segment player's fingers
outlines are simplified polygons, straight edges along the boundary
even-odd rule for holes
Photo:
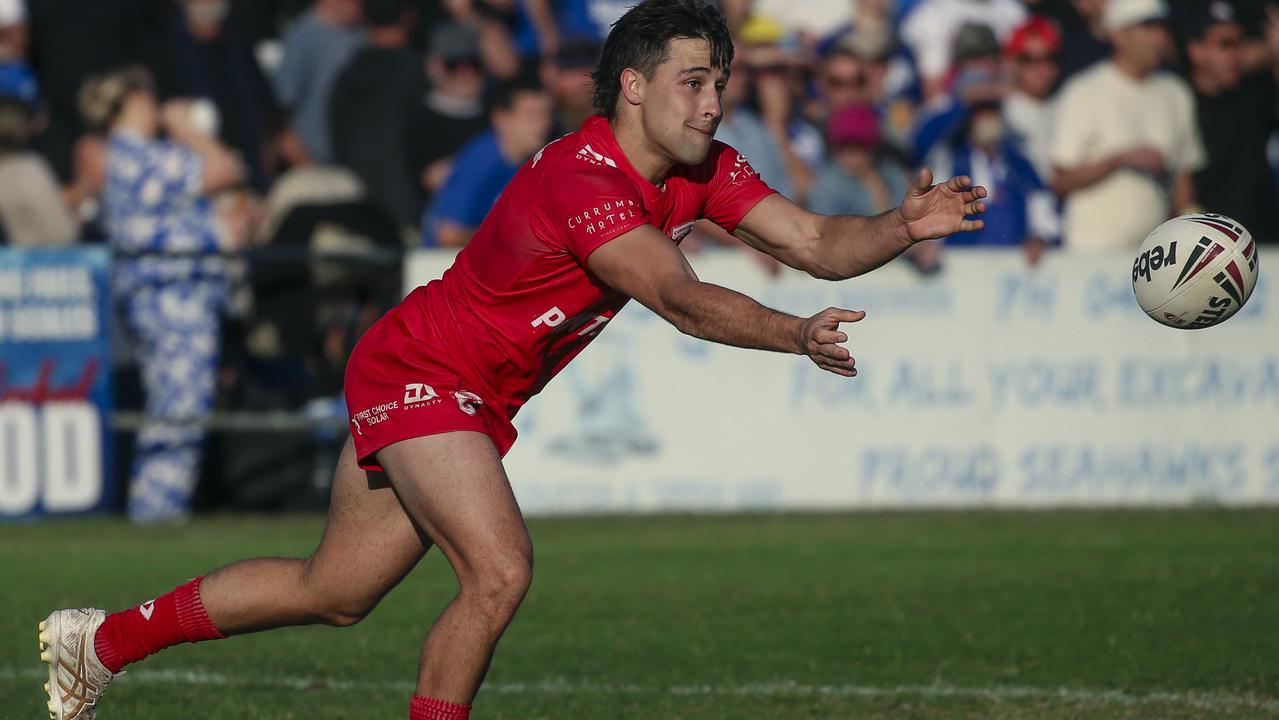
[[[972,202],[964,205],[964,215],[974,215],[979,214],[985,211],[986,207],[985,203],[979,202]]]
[[[832,307],[827,309],[825,313],[826,316],[839,322],[855,322],[859,321],[865,317],[865,311],[855,311]]]
[[[818,362],[817,364],[820,369],[839,375],[846,377],[854,377],[857,373],[856,369],[849,366],[842,366],[837,364]]]
[[[824,344],[818,346],[818,352],[825,357],[837,362],[846,362],[852,358],[848,350],[838,345],[832,344]]]
[[[915,188],[918,192],[923,193],[931,189],[933,181],[933,176],[931,170],[925,167],[920,170],[918,177],[916,188]]]
[[[813,340],[821,344],[834,344],[846,342],[848,337],[845,333],[832,329],[820,329],[814,333]]]
[[[971,232],[981,230],[984,226],[984,221],[980,220],[968,221],[961,221],[959,232]]]
[[[952,177],[947,183],[946,185],[948,189],[954,192],[962,192],[972,184],[971,178],[967,176],[962,175],[960,176]]]

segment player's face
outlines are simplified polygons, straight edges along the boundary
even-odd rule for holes
[[[658,67],[651,81],[646,82],[642,110],[642,120],[647,138],[678,163],[692,165],[700,164],[708,154],[714,134],[722,117],[721,97],[729,75],[727,68],[712,68],[710,44],[702,39],[672,39],[669,44],[669,58]]]

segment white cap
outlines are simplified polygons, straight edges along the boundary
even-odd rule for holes
[[[4,27],[21,24],[25,24],[27,17],[26,8],[26,4],[24,0],[0,0],[0,27]]]
[[[1114,32],[1120,29],[1152,20],[1166,20],[1168,16],[1168,11],[1164,0],[1108,0],[1103,16],[1103,27],[1108,32]]]

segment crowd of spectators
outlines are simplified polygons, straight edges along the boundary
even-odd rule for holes
[[[928,164],[939,178],[966,173],[992,190],[986,228],[949,244],[1031,246],[1060,242],[1070,251],[1132,246],[1160,220],[1198,206],[1234,216],[1265,242],[1279,236],[1273,155],[1279,10],[1266,0],[719,0],[738,45],[719,135],[746,155],[768,182],[795,201],[825,212],[874,212],[895,204],[914,168]],[[106,137],[86,123],[81,101],[86,83],[110,74],[146,72],[158,102],[180,101],[192,123],[234,153],[243,170],[236,192],[255,242],[267,242],[293,207],[269,201],[280,179],[301,173],[319,186],[357,182],[357,195],[392,221],[406,247],[463,245],[515,168],[545,141],[574,129],[591,111],[589,74],[610,25],[633,0],[44,0],[0,0],[0,228],[11,245],[55,245],[109,238],[102,198],[112,154]]]
[[[151,424],[144,428],[134,475],[178,499],[189,492],[194,437],[162,422],[167,416],[208,412],[219,351],[246,355],[285,407],[340,390],[344,353],[399,289],[372,298],[366,286],[376,275],[339,263],[292,270],[263,261],[245,273],[209,257],[280,246],[338,251],[465,245],[513,173],[547,141],[576,129],[592,112],[590,74],[611,25],[636,0],[0,0],[0,245],[24,247],[106,242],[117,255],[116,286],[132,289],[118,310],[138,343]],[[984,230],[947,238],[945,245],[1022,247],[1033,264],[1048,245],[1077,253],[1134,247],[1163,219],[1198,208],[1231,215],[1263,242],[1279,242],[1276,121],[1279,116],[1279,0],[711,0],[726,15],[737,47],[717,137],[739,149],[768,183],[799,204],[824,213],[878,214],[897,205],[917,168],[928,165],[939,180],[964,173],[990,190]],[[233,344],[220,335],[218,315],[239,306],[236,287],[249,284],[255,309]],[[914,247],[907,259],[925,273],[945,267],[942,243]],[[705,223],[684,244],[690,252],[708,243],[745,246]],[[170,509],[140,501],[134,512],[162,516]]]

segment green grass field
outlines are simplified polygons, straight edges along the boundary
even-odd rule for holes
[[[498,651],[474,718],[1279,718],[1279,511],[1194,510],[1181,512],[945,513],[559,519],[531,523],[538,558],[535,585]],[[442,556],[434,553],[367,621],[351,629],[303,628],[177,648],[143,662],[111,687],[98,716],[106,720],[177,718],[405,718],[422,635],[455,588]],[[222,563],[250,555],[303,555],[317,540],[323,519],[312,517],[209,518],[182,529],[137,529],[109,520],[0,527],[0,719],[45,718],[35,624],[52,608],[87,604],[112,609],[139,602]]]

